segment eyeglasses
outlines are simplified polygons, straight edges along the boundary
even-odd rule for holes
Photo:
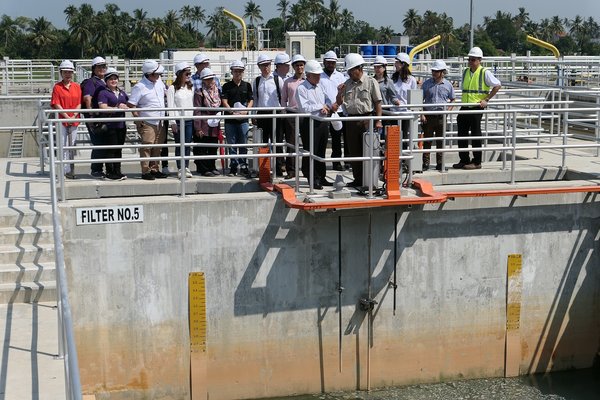
[[[107,65],[103,64],[101,65],[96,65],[97,68],[106,69],[107,69]]]

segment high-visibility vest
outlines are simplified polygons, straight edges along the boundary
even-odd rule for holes
[[[485,83],[484,77],[486,69],[479,66],[475,73],[471,74],[469,68],[466,68],[463,74],[462,91],[461,99],[462,103],[477,103],[486,98],[489,93],[491,88]]]

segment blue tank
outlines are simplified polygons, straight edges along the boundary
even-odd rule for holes
[[[361,45],[361,51],[363,56],[368,56],[366,57],[373,56],[373,46],[369,45]]]

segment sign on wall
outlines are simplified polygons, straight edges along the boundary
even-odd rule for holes
[[[134,205],[132,206],[95,207],[89,208],[77,208],[76,211],[77,225],[102,224],[122,223],[139,222],[143,222],[143,205]]]

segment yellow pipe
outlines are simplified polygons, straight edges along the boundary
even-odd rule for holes
[[[223,9],[223,13],[228,17],[240,23],[242,28],[242,46],[241,50],[246,50],[247,48],[247,30],[246,25],[243,19],[240,17],[225,9]]]
[[[416,46],[410,51],[409,56],[411,63],[415,54],[419,52],[440,42],[441,40],[441,35],[437,35],[431,39]]]
[[[557,59],[560,58],[560,53],[558,49],[553,45],[547,42],[541,40],[529,35],[527,35],[526,39],[527,41],[536,45],[540,47],[545,48],[551,51]]]

